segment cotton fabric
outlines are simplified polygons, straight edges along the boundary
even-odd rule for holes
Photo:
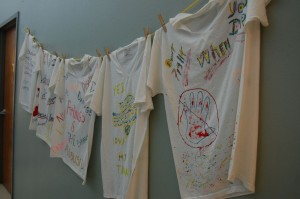
[[[101,163],[104,197],[121,199],[126,198],[130,199],[147,198],[148,172],[148,120],[150,109],[145,109],[141,104],[141,107],[135,104],[135,97],[138,87],[138,83],[142,66],[149,63],[151,48],[151,38],[146,39],[140,37],[127,46],[118,49],[110,54],[110,61],[105,55],[99,75],[92,79],[97,79],[95,95],[90,95],[91,99],[90,107],[99,115],[102,115]],[[145,112],[141,112],[144,108]]]
[[[57,98],[57,102],[55,106],[55,116],[52,134],[51,157],[61,157],[66,164],[86,182],[86,177],[89,159],[91,151],[95,118],[95,113],[89,108],[89,104],[85,103],[85,96],[96,68],[100,67],[100,60],[96,57],[86,55],[79,61],[72,59],[67,59],[60,65],[59,74],[55,81],[57,81],[54,92]]]
[[[195,14],[180,14],[173,18],[166,24],[167,32],[160,29],[155,32],[151,55],[150,68],[145,78],[153,97],[160,93],[164,94],[164,98],[169,131],[181,197],[187,199],[226,198],[253,193],[255,185],[255,172],[257,140],[258,103],[258,82],[249,82],[249,80],[258,80],[259,58],[259,43],[255,42],[259,37],[257,26],[257,22],[267,25],[266,9],[267,1],[226,0],[211,0]],[[137,96],[145,103],[152,103],[151,100],[145,100],[147,89],[141,89]],[[251,103],[255,108],[247,107],[253,93],[255,102]],[[251,122],[254,127],[245,131]],[[250,119],[246,114],[247,110],[251,112]],[[138,84],[143,84],[142,79]],[[249,119],[253,121],[248,123]]]

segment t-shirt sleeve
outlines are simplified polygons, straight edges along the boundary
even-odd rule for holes
[[[31,113],[33,108],[33,104],[36,86],[37,75],[36,68],[36,63],[38,47],[37,46],[34,42],[32,36],[28,34],[26,34],[22,47],[19,54],[19,64],[22,69],[22,75],[20,88],[19,95],[19,101],[22,106],[23,109],[28,112]]]
[[[260,20],[266,20],[265,7],[270,1],[268,0],[259,2],[253,1],[248,1],[250,4],[256,2],[260,7],[259,9],[263,10],[262,18],[255,17],[261,21],[256,20],[252,23],[248,24],[246,30],[245,49],[241,79],[239,98],[235,128],[234,143],[231,156],[228,180],[232,181],[238,180],[242,182],[251,192],[255,192],[255,179],[257,155],[258,134],[259,114],[259,82],[260,60],[260,23],[264,23]]]
[[[24,58],[26,54],[27,50],[28,42],[29,38],[29,34],[27,33],[26,32],[25,37],[20,50],[19,52],[18,59],[20,60]]]
[[[99,74],[96,82],[95,89],[93,92],[93,93],[90,100],[90,108],[99,116],[103,115],[102,114],[102,106],[104,91],[105,72],[106,66],[109,62],[107,56],[104,56],[104,58],[99,70]]]
[[[253,0],[246,2],[248,3],[247,8],[248,6],[246,20],[245,24],[246,24],[251,21],[255,20],[259,20],[260,22],[263,26],[267,26],[269,25],[266,11],[266,7],[271,0]]]
[[[152,97],[160,93],[164,93],[163,84],[163,78],[162,59],[162,54],[161,45],[162,29],[158,29],[155,33],[152,46],[150,62],[149,71],[147,79],[147,85],[150,89]]]
[[[85,103],[88,104],[90,103],[93,96],[96,90],[96,86],[98,81],[98,79],[100,75],[101,59],[98,59],[96,62],[96,68],[94,74],[87,90],[85,96]]]
[[[39,48],[38,52],[37,53],[36,59],[36,63],[33,71],[36,72],[40,71],[42,67],[41,65],[43,64],[44,57],[44,53],[42,49],[43,48]]]
[[[152,110],[153,108],[153,104],[151,95],[151,91],[149,87],[147,87],[147,78],[149,70],[151,54],[151,35],[149,35],[146,40],[145,50],[144,53],[143,58],[140,75],[137,84],[137,91],[135,96],[135,102],[134,103],[141,108],[141,112],[144,112],[148,110]]]
[[[54,90],[58,77],[59,68],[61,63],[62,62],[60,58],[57,58],[55,63],[54,70],[53,68],[52,74],[50,79],[49,88],[50,90]]]
[[[41,75],[39,72],[38,74],[36,86],[34,98],[33,103],[33,110],[31,116],[29,128],[29,130],[36,130],[38,117],[39,109],[39,99],[40,91],[41,79]]]
[[[65,61],[61,61],[60,65],[59,66],[57,78],[55,85],[54,93],[57,97],[64,98],[65,93],[64,92],[64,87],[65,83],[64,78],[65,80],[64,76],[65,70]]]
[[[43,55],[43,51],[40,47],[39,49],[36,58],[36,66],[34,70],[33,71],[37,73],[37,78],[35,88],[35,92],[33,100],[33,110],[31,116],[30,124],[29,126],[29,130],[36,130],[38,117],[39,109],[39,102],[41,83],[41,64],[43,63],[44,53]]]

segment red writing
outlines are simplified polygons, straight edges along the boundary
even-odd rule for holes
[[[79,111],[76,109],[75,105],[72,105],[70,99],[68,102],[67,112],[71,117],[79,122],[85,123],[83,122],[85,122],[85,118],[84,114],[83,114]]]

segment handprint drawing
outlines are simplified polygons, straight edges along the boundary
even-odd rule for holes
[[[218,132],[218,125],[219,123],[217,106],[215,101],[211,94],[207,91],[199,88],[200,89],[194,89],[188,90],[182,93],[179,100],[178,113],[178,126],[179,132],[184,142],[189,146],[195,148],[202,148],[209,145],[213,143],[217,136]]]

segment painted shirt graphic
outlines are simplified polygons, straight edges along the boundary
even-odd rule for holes
[[[57,102],[55,108],[55,113],[52,137],[51,155],[55,157],[61,157],[66,164],[85,181],[86,179],[88,164],[92,145],[94,125],[95,117],[95,113],[90,109],[89,104],[85,101],[85,96],[92,81],[92,77],[97,68],[100,67],[100,60],[96,57],[85,55],[79,62],[74,59],[67,59],[60,67],[60,72],[57,84],[55,89],[55,93],[57,96]]]
[[[113,124],[115,127],[119,127],[122,128],[126,136],[128,136],[132,127],[133,127],[136,122],[137,114],[137,110],[136,106],[132,103],[134,102],[134,97],[130,94],[128,94],[124,100],[124,101],[119,103],[118,106],[120,108],[120,112],[118,113],[113,112],[112,114],[113,116]]]
[[[248,21],[265,16],[264,9],[266,2],[262,1],[232,0],[212,0],[194,14],[179,14],[166,24],[167,32],[160,29],[156,31],[153,41],[149,71],[145,69],[147,80],[145,87],[150,89],[153,96],[160,93],[164,94],[164,99],[169,132],[179,185],[181,197],[185,199],[216,198],[227,198],[247,194],[254,190],[246,186],[248,178],[242,184],[240,180],[232,181],[228,180],[233,148],[235,143],[235,127],[238,117],[237,113],[240,96],[241,75],[244,67],[245,43],[245,27]],[[151,103],[145,96],[146,88],[137,94],[138,98]],[[145,84],[142,80],[138,84]]]
[[[206,91],[202,89],[192,89],[186,91],[181,95],[179,100],[178,119],[178,129],[181,136],[184,141],[188,146],[196,148],[202,148],[211,144],[216,138],[218,134],[218,115],[217,106],[215,101],[213,97]]]

